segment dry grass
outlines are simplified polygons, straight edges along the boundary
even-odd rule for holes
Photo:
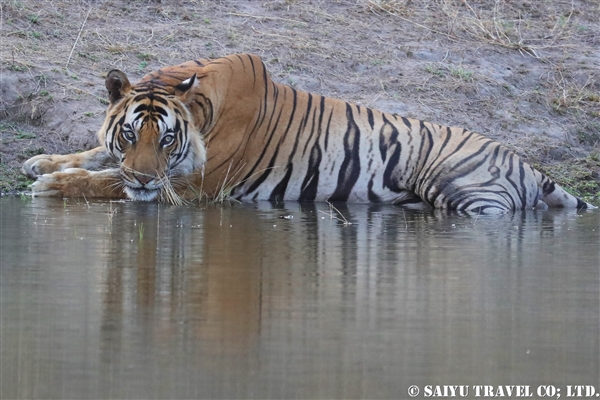
[[[496,1],[490,10],[476,10],[465,0],[463,2],[471,15],[465,18],[464,30],[478,40],[510,49],[517,50],[522,53],[538,58],[542,57],[540,50],[561,46],[572,33],[569,22],[574,12],[573,3],[567,15],[562,14],[558,16],[551,29],[544,28],[523,18],[521,11],[510,6],[508,2]],[[536,7],[532,3],[529,7]],[[543,31],[543,35],[538,34]]]
[[[366,0],[365,3],[366,8],[370,11],[374,13],[384,12],[392,15],[401,16],[405,16],[409,15],[411,0]]]

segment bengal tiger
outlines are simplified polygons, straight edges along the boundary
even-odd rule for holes
[[[224,194],[241,201],[268,200],[274,202],[286,200],[310,201],[383,202],[413,208],[428,207],[482,213],[496,213],[535,207],[595,208],[565,190],[496,141],[465,129],[445,126],[403,117],[311,93],[303,92],[273,81],[261,59],[257,55],[236,54],[213,60],[200,59],[162,68],[145,76],[134,86],[120,70],[109,71],[105,82],[109,99],[107,114],[98,136],[101,146],[79,154],[35,156],[24,163],[23,173],[38,180],[31,187],[34,196],[91,197],[126,198],[143,201],[187,199],[202,195],[216,197]]]

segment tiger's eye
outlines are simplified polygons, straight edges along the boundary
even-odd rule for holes
[[[161,141],[161,146],[165,147],[171,145],[174,141],[175,137],[172,135],[165,135]]]
[[[135,134],[133,131],[129,130],[123,130],[122,132],[123,136],[126,140],[130,142],[134,142],[136,138]]]

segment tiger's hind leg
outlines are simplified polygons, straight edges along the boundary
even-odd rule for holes
[[[432,209],[432,207],[424,201],[418,195],[411,191],[407,190],[402,190],[393,202],[394,205],[411,210],[428,211]]]
[[[48,155],[44,154],[33,157],[24,162],[22,168],[22,172],[30,178],[35,179],[43,175],[59,171],[63,171],[69,168],[80,168],[88,170],[98,170],[107,168],[110,164],[114,164],[115,161],[102,145],[91,150],[75,154],[59,155]]]
[[[508,192],[491,188],[481,188],[476,185],[472,185],[472,187],[460,187],[456,185],[447,185],[435,199],[433,203],[435,209],[440,209],[453,210],[463,213],[479,215],[490,215],[507,213],[517,209],[523,208],[523,206],[516,203]]]

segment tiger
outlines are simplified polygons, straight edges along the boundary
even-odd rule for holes
[[[273,81],[260,56],[248,54],[235,54],[212,60],[199,59],[151,72],[133,86],[123,71],[113,70],[106,75],[108,106],[105,119],[97,135],[101,146],[76,154],[35,156],[24,163],[22,171],[36,182],[31,185],[32,196],[127,198],[131,200],[173,202],[205,196],[212,198],[223,196],[240,201],[307,201],[387,203],[409,208],[454,210],[479,213],[503,213],[523,209],[557,207],[583,209],[596,207],[570,194],[551,179],[524,161],[515,153],[496,141],[467,129],[445,126],[393,114],[307,92]]]

